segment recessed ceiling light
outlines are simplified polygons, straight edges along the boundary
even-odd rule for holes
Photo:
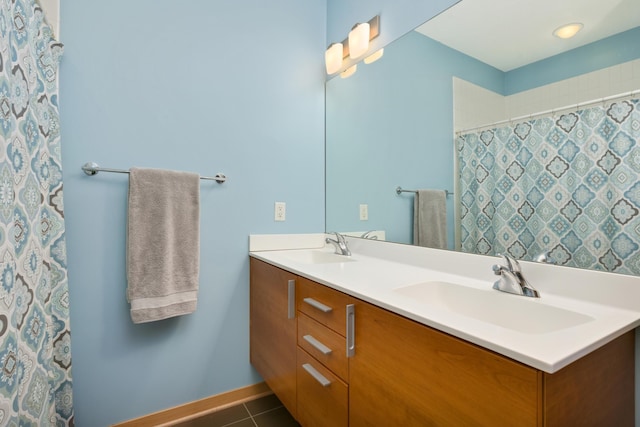
[[[560,38],[565,39],[571,38],[577,34],[583,27],[583,23],[572,23],[560,27],[553,31],[553,35]]]

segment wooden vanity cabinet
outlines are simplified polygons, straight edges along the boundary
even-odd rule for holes
[[[298,276],[254,258],[250,258],[250,362],[261,375],[267,384],[295,419],[297,406],[296,362],[297,354],[296,336],[297,326],[295,314],[295,281]]]
[[[288,410],[303,427],[428,426],[527,426],[535,427],[598,426],[634,426],[635,332],[631,331],[553,374],[549,374],[309,280],[251,258],[251,362]],[[355,322],[355,354],[346,357],[348,305],[353,309]],[[292,282],[296,297],[292,303]]]
[[[356,352],[349,365],[349,412],[350,426],[535,426],[539,427],[572,426],[634,426],[634,331],[629,332],[554,374],[548,374],[367,303],[359,302],[356,306]]]

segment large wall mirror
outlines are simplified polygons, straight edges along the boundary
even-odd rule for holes
[[[640,2],[636,0],[522,0],[464,0],[385,47],[383,58],[371,64],[358,64],[357,72],[349,78],[331,78],[326,85],[326,229],[362,236],[399,243],[414,244],[414,192],[396,193],[397,186],[407,190],[431,189],[446,190],[447,249],[484,254],[508,253],[517,258],[531,260],[546,251],[556,264],[640,275],[640,27]],[[564,39],[553,35],[554,30],[569,22],[583,25],[575,37]]]

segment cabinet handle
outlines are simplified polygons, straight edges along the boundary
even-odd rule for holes
[[[326,305],[319,302],[312,298],[304,298],[304,302],[321,311],[325,313],[331,312],[332,308]]]
[[[331,349],[322,343],[312,336],[310,335],[306,335],[302,337],[312,346],[325,355],[329,355],[332,351]]]
[[[346,306],[346,357],[353,357],[355,354],[355,309],[354,304],[350,304]]]
[[[295,318],[295,313],[296,309],[295,304],[295,279],[291,279],[293,280],[288,280],[288,319],[292,319]]]
[[[311,365],[307,363],[302,365],[303,369],[304,369],[317,381],[324,387],[328,387],[331,383],[332,382],[325,377],[312,366]]]

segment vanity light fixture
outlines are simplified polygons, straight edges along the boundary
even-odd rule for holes
[[[557,37],[562,39],[566,39],[574,37],[583,27],[583,23],[569,23],[571,24],[564,25],[560,27],[553,31],[553,35]]]
[[[367,57],[365,57],[364,62],[366,64],[370,64],[376,61],[382,57],[384,52],[383,48],[380,49]]]
[[[343,60],[343,43],[332,43],[325,52],[325,62],[327,74],[333,74],[339,71],[342,66]]]
[[[351,76],[356,73],[357,68],[357,64],[354,64],[341,73],[340,72],[340,77],[343,78],[347,78]]]
[[[350,54],[350,57],[354,59],[359,57],[363,55],[367,52],[369,46],[369,42],[370,26],[368,23],[357,23],[352,29],[349,33],[348,38]]]
[[[353,59],[358,58],[367,53],[369,46],[369,42],[379,35],[380,17],[377,15],[365,23],[359,23],[354,26],[346,39],[339,43],[333,43],[325,50],[325,63],[327,74],[333,74],[338,72],[342,68],[344,58],[349,57]]]

